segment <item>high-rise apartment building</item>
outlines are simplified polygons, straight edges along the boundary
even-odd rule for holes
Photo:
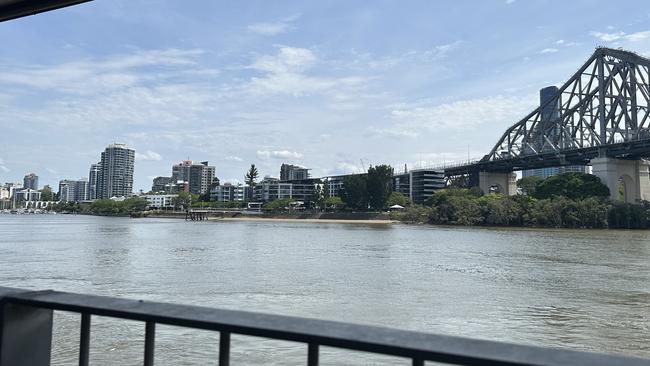
[[[89,181],[85,179],[78,180],[63,180],[59,182],[59,200],[63,202],[82,202],[88,200],[89,190]]]
[[[195,194],[204,194],[208,192],[215,177],[216,169],[215,167],[209,165],[208,161],[204,161],[197,164],[189,159],[178,164],[172,166],[172,174],[171,181],[175,183],[180,182],[187,182],[189,187],[189,192]]]
[[[26,189],[38,190],[38,181],[39,177],[35,174],[34,173],[30,173],[24,176],[23,184],[23,188]]]
[[[135,155],[135,151],[124,144],[115,144],[108,145],[103,153],[102,151],[99,167],[96,192],[99,199],[108,199],[112,197],[127,197],[132,194],[133,186],[133,176]]]
[[[153,179],[153,182],[151,190],[153,192],[164,192],[168,191],[168,187],[172,182],[172,177],[158,176]]]
[[[309,169],[302,167],[294,165],[288,164],[282,164],[280,174],[280,180],[283,181],[304,180],[309,179]]]
[[[87,200],[94,200],[98,198],[98,193],[97,189],[98,185],[99,174],[101,170],[101,162],[95,164],[91,164],[89,172],[88,183],[88,195]]]

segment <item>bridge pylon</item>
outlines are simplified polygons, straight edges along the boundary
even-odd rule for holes
[[[630,160],[618,159],[607,157],[599,157],[591,160],[592,168],[592,173],[598,177],[610,190],[610,198],[614,200],[622,200],[628,203],[633,203],[639,200],[650,200],[650,175],[649,170],[650,162],[641,159],[635,160]]]
[[[506,195],[515,195],[517,192],[516,181],[517,177],[515,173],[511,172],[499,172],[479,171],[479,188],[486,194],[493,192],[497,192]]]

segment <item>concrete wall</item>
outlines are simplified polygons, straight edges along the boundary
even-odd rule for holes
[[[517,177],[515,173],[512,172],[508,173],[479,172],[479,186],[484,193],[486,194],[490,193],[490,187],[497,186],[500,193],[507,195],[515,195],[517,192],[516,181]]]
[[[624,202],[633,203],[639,200],[650,200],[650,177],[648,169],[649,163],[642,160],[627,160],[608,158],[596,158],[591,161],[592,167],[592,173],[600,178],[600,180],[610,189],[610,197],[615,200],[619,200],[619,185],[622,180],[625,188],[625,193]]]

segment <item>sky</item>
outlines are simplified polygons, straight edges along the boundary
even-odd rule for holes
[[[83,4],[0,24],[0,182],[18,182],[30,171],[40,176],[40,183],[57,187],[59,180],[87,177],[90,164],[98,161],[102,150],[112,142],[125,143],[136,150],[134,189],[150,190],[152,177],[171,175],[171,166],[181,160],[210,161],[222,182],[241,182],[251,162],[257,165],[261,175],[278,176],[281,163],[292,163],[311,168],[312,177],[359,172],[370,165],[389,164],[400,170],[478,158],[489,152],[506,128],[520,120],[537,106],[539,88],[564,83],[599,46],[622,48],[650,57],[650,10],[646,2],[507,0],[463,1],[358,1],[219,1],[97,0]]]

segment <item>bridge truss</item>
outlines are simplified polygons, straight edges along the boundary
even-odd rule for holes
[[[566,83],[559,88],[556,95],[507,130],[489,153],[473,167],[497,170],[507,170],[573,164],[585,164],[592,158],[603,155],[622,158],[650,157],[650,60],[631,52],[599,47],[595,52]],[[458,169],[451,169],[450,174],[468,170],[469,165]]]

